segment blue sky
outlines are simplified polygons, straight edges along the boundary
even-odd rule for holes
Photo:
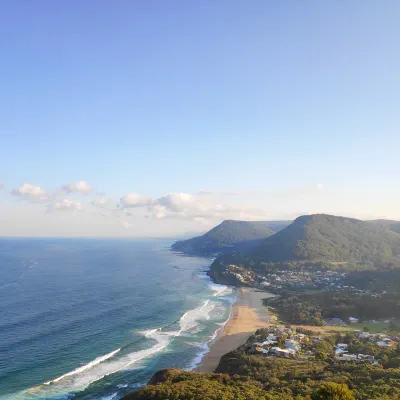
[[[150,199],[152,206],[165,207],[162,198],[169,193],[189,194],[197,198],[189,201],[207,203],[207,211],[219,206],[231,210],[212,219],[170,209],[155,218],[136,204],[129,207],[139,215],[128,215],[129,234],[139,234],[145,224],[149,235],[197,229],[224,217],[279,218],[320,211],[350,215],[362,218],[380,216],[400,219],[397,205],[400,199],[399,177],[396,162],[400,146],[399,122],[400,64],[400,3],[396,1],[295,1],[275,2],[262,0],[176,1],[16,1],[5,3],[0,17],[1,55],[2,86],[0,91],[2,154],[0,161],[1,180],[8,191],[1,196],[0,213],[8,222],[0,234],[30,234],[29,225],[46,234],[62,234],[65,230],[62,220],[76,220],[70,234],[90,234],[99,229],[94,210],[84,228],[79,222],[97,192],[104,192],[111,212],[125,195],[135,193]],[[51,218],[43,215],[43,205],[11,192],[27,183],[53,194],[63,185],[85,180],[92,188],[91,195],[77,192],[57,194],[57,202],[67,198],[83,203],[83,212],[52,216],[52,229],[43,228]],[[110,222],[102,223],[102,234],[119,235]],[[200,190],[213,191],[206,196],[196,196]],[[9,229],[15,219],[19,221],[18,228]],[[247,214],[249,208],[257,209],[257,213]]]

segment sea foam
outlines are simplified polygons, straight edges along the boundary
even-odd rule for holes
[[[84,372],[85,370],[89,369],[102,362],[112,357],[120,351],[122,349],[118,349],[114,351],[107,354],[103,356],[99,357],[85,365],[65,374],[59,377],[44,383],[46,385],[47,385],[58,382],[59,381],[70,376]]]
[[[32,399],[52,396],[84,390],[87,387],[92,383],[101,379],[106,376],[125,369],[131,369],[133,365],[161,351],[166,348],[174,337],[180,336],[183,332],[187,332],[196,327],[201,320],[208,320],[210,317],[209,313],[214,309],[215,305],[209,300],[205,300],[202,305],[195,308],[184,313],[178,322],[179,329],[170,331],[159,328],[148,330],[140,333],[145,337],[153,341],[153,345],[149,348],[122,355],[121,349],[117,349],[84,365],[43,384],[24,391]]]

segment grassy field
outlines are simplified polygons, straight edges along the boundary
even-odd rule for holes
[[[389,327],[388,323],[379,322],[381,323],[363,323],[351,324],[349,325],[349,329],[354,330],[359,330],[363,331],[365,326],[367,329],[368,327],[368,331],[372,333],[378,333],[382,332],[382,333],[387,331]]]

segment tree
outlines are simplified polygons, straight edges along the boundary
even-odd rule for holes
[[[400,330],[400,326],[394,322],[392,320],[389,325],[388,330],[392,332],[399,332]]]
[[[322,351],[319,351],[315,353],[315,358],[318,360],[322,360],[322,361],[327,359],[328,357],[327,353]]]
[[[349,389],[347,385],[343,384],[339,384],[331,382],[329,382],[322,385],[318,388],[312,392],[311,399],[314,400],[355,400],[353,392]]]

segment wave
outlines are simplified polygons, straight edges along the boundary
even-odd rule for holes
[[[84,365],[54,379],[20,393],[20,397],[14,397],[24,399],[37,399],[81,391],[88,387],[91,383],[122,370],[129,369],[135,364],[165,349],[173,339],[175,337],[179,336],[184,332],[188,332],[197,326],[201,320],[208,320],[210,317],[210,313],[216,305],[207,300],[200,306],[186,312],[182,316],[176,324],[179,326],[178,330],[166,330],[167,328],[158,328],[140,332],[144,337],[153,341],[153,345],[148,348],[126,354],[123,354],[125,348],[119,348]]]
[[[59,377],[44,383],[44,385],[50,385],[50,384],[58,382],[63,379],[70,376],[81,373],[88,369],[89,369],[102,362],[112,357],[120,351],[122,349],[118,349],[114,351],[107,354],[103,356],[99,357],[85,365],[65,374]]]
[[[180,326],[180,331],[182,332],[187,331],[194,327],[198,325],[198,321],[202,319],[209,320],[210,316],[209,313],[214,309],[215,305],[209,302],[211,300],[206,300],[203,305],[187,312],[182,316],[179,322]]]
[[[16,399],[39,399],[53,397],[84,390],[92,383],[117,372],[128,368],[133,364],[162,350],[170,343],[170,337],[159,332],[154,332],[147,335],[153,340],[157,342],[149,348],[130,353],[119,357],[116,355],[121,351],[119,349],[102,357],[99,357],[84,366],[80,367],[53,380],[27,390],[14,397]]]
[[[99,398],[99,400],[116,400],[118,397],[118,393],[114,393],[114,394],[107,396]]]
[[[198,346],[201,350],[199,351],[189,367],[188,370],[192,370],[196,368],[201,362],[205,355],[209,350],[210,346],[213,342],[223,331],[225,326],[229,321],[231,319],[233,310],[232,306],[231,305],[229,314],[227,319],[221,323],[218,324],[218,327],[211,336],[210,336],[208,341],[204,343],[197,343],[197,348]]]
[[[209,286],[212,291],[214,292],[213,296],[216,297],[227,296],[225,295],[231,294],[233,290],[232,288],[225,285],[215,284],[210,284]]]
[[[214,283],[210,277],[205,273],[203,272],[199,274],[198,275],[199,278],[204,279],[210,282],[209,287],[214,293],[213,294],[214,297],[227,296],[225,295],[231,294],[233,290],[232,287],[230,287],[226,285]]]

